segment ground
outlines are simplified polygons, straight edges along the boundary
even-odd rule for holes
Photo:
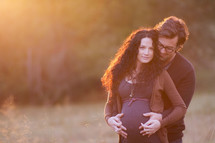
[[[2,108],[0,112],[0,143],[87,143],[117,143],[118,137],[106,123],[103,117],[103,107],[105,101],[98,103],[84,103],[72,105],[45,106],[46,107],[25,106],[19,107],[13,104],[10,99]],[[184,141],[184,143],[215,143],[215,96],[209,95],[197,95],[199,96],[194,96],[185,118],[186,126]]]

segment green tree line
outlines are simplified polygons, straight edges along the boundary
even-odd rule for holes
[[[214,48],[215,32],[215,1],[211,0],[191,0],[187,1],[175,0],[168,0],[164,1],[154,0],[78,0],[66,0],[62,1],[54,0],[9,0],[0,2],[0,95],[1,102],[10,95],[13,95],[18,103],[55,104],[66,100],[73,101],[81,100],[87,97],[89,92],[102,90],[100,80],[111,59],[126,37],[134,30],[140,27],[153,27],[164,18],[169,16],[174,15],[185,20],[190,31],[190,37],[182,52],[195,66],[197,73],[197,92],[206,91],[213,91],[215,75],[213,73],[215,70],[215,52]],[[98,93],[91,96],[101,96]]]

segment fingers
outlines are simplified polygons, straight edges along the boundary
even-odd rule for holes
[[[155,122],[153,120],[149,120],[143,125],[144,127],[149,126]]]
[[[123,130],[127,130],[126,127],[123,126],[121,121],[117,119],[119,118],[116,117],[111,118],[113,119],[110,125],[112,126],[114,130],[118,129],[118,128]]]
[[[123,115],[123,113],[119,113],[121,114],[117,114],[114,118],[114,119],[116,123],[115,123],[119,128],[122,124],[122,123],[120,119]]]
[[[151,125],[151,121],[150,120],[148,121],[144,124],[142,124],[143,127],[147,127],[147,126]]]
[[[115,119],[111,121],[113,122],[111,123],[113,127],[114,126],[120,127],[122,124],[122,122],[117,122]]]
[[[122,116],[125,114],[122,113],[120,113],[115,116],[118,118],[124,117]]]
[[[155,132],[151,129],[143,129],[145,130],[141,130],[140,133],[142,136],[149,135],[149,136],[153,134]]]
[[[150,137],[153,133],[148,132],[144,132],[142,135],[142,136],[146,136]]]
[[[145,132],[153,132],[153,129],[147,129],[143,128],[145,129],[141,131],[142,133]]]
[[[148,133],[143,131],[140,133],[142,136],[148,135]]]
[[[125,127],[122,125],[120,126],[122,130],[127,130],[126,127]]]
[[[144,128],[144,124],[142,122],[139,128],[141,130],[140,133],[140,134],[144,136],[145,134],[146,136],[146,132]]]
[[[125,131],[127,130],[122,124],[121,120],[120,120],[123,116],[125,114],[121,113],[119,114],[118,114],[114,117],[116,117],[115,120],[116,123],[114,124],[117,126],[117,130],[115,130],[116,132],[125,138],[127,138],[127,133]]]
[[[144,130],[147,129],[152,129],[154,127],[150,125],[148,126],[145,125],[143,126]]]
[[[154,114],[151,112],[147,112],[149,113],[144,113],[143,116],[148,117],[152,116]]]
[[[148,134],[148,131],[147,133],[144,129],[140,131],[140,133],[143,137],[144,136]]]
[[[153,127],[149,126],[144,125],[146,124],[141,123],[141,126],[138,128],[141,130],[140,133],[142,136],[148,135],[148,137],[155,133],[156,131]],[[150,121],[149,124],[151,123]]]
[[[138,128],[141,130],[147,128],[145,129],[151,128],[150,124],[151,126],[151,122],[147,121],[149,122],[144,123],[146,124],[141,123],[141,126]]]
[[[114,129],[116,133],[124,137],[125,138],[127,138],[127,133],[126,132],[122,130],[122,128],[115,127],[115,129]],[[124,126],[124,128],[125,128],[125,127]]]
[[[150,125],[145,125],[143,126],[145,130],[146,129],[154,129],[152,130],[157,131],[160,127],[160,122],[156,120],[153,120],[153,121],[148,124]]]
[[[121,130],[120,129],[119,134],[125,138],[127,138],[127,133],[125,131]]]
[[[147,129],[144,129],[140,131],[140,134],[142,134],[146,133],[150,131],[149,129],[145,130]]]
[[[113,117],[113,120],[114,124],[118,125],[116,126],[121,126],[122,123],[120,119],[116,117]]]
[[[116,117],[114,118],[116,122],[121,123],[121,122],[120,118]]]
[[[140,130],[144,129],[144,124],[142,122],[141,125],[139,127]]]
[[[122,125],[114,127],[120,129],[118,130],[126,131],[127,130],[126,127],[125,127]]]
[[[139,126],[140,131],[141,130],[145,128],[141,125],[142,126]]]

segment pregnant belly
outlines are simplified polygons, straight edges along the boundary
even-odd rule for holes
[[[145,123],[149,119],[148,117],[144,117],[143,114],[151,111],[149,107],[149,102],[144,100],[136,100],[138,101],[134,101],[132,104],[128,105],[129,104],[129,100],[128,102],[124,102],[122,108],[122,113],[124,113],[124,115],[121,119],[123,126],[125,126],[127,129],[128,136],[140,136],[140,132],[139,127],[141,124],[141,123]]]

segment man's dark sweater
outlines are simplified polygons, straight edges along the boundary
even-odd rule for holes
[[[167,70],[173,81],[179,93],[183,99],[187,107],[189,106],[191,100],[194,93],[195,87],[195,76],[194,69],[191,63],[184,57],[179,53],[177,53]],[[171,125],[167,126],[168,133],[168,137],[169,141],[173,141],[179,139],[183,137],[183,135],[182,131],[185,129],[184,118],[180,120]],[[164,101],[165,109],[169,109],[164,112],[164,117],[166,112],[167,114],[171,109],[171,104],[166,95],[164,95]]]

